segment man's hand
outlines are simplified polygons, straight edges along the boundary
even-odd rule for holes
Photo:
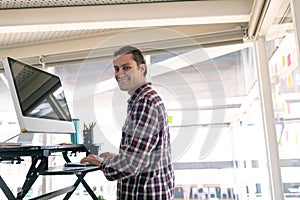
[[[98,166],[101,166],[103,161],[104,161],[104,159],[98,156],[93,154],[89,154],[89,155],[81,160],[80,163],[87,163]]]
[[[105,161],[106,160],[110,158],[115,156],[116,154],[109,152],[105,152],[103,153],[102,153],[99,155],[101,159],[102,157]]]

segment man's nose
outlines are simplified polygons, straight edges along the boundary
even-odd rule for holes
[[[126,72],[122,69],[119,69],[116,73],[117,76],[119,77],[124,75],[125,73]]]

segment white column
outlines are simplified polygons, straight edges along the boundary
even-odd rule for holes
[[[150,65],[151,67],[151,55],[146,55],[144,56],[145,58],[147,69],[147,73],[146,78],[147,82],[151,82],[152,81],[151,72]]]
[[[300,49],[299,51],[300,45],[300,11],[300,1],[298,0],[290,0],[290,4],[291,8],[292,16],[294,27],[295,36],[296,44],[296,51],[298,59],[300,58]]]
[[[255,43],[255,53],[257,65],[258,81],[260,96],[260,100],[262,111],[262,122],[263,126],[266,145],[266,149],[269,178],[271,195],[271,200],[282,200],[284,199],[280,165],[277,140],[276,133],[275,120],[272,99],[272,92],[268,64],[266,46],[266,42],[265,37],[259,37]]]

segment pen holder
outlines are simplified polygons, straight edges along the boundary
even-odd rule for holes
[[[89,152],[96,155],[99,155],[99,150],[101,150],[101,147],[99,145],[95,144],[84,144],[84,145]]]
[[[93,130],[87,129],[88,130],[83,130],[83,143],[86,144],[92,144],[94,143],[93,138]]]

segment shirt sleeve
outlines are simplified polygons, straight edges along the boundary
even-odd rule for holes
[[[138,104],[135,105],[129,113],[123,129],[123,135],[120,147],[120,151],[119,154],[104,162],[103,169],[104,174],[108,180],[114,180],[126,178],[133,176],[139,173],[150,172],[154,170],[161,157],[160,146],[160,134],[159,110],[157,106],[152,103],[147,99],[141,99]]]

